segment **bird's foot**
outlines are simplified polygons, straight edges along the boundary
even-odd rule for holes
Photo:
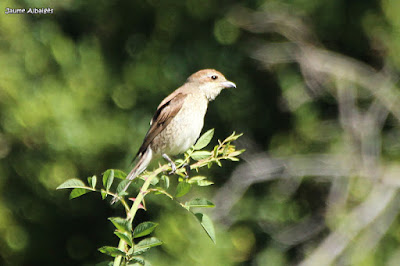
[[[172,169],[169,173],[169,175],[175,174],[176,172],[176,168],[177,170],[175,163],[173,162],[171,162],[171,167]]]
[[[175,164],[170,158],[167,154],[163,153],[165,154],[162,154],[162,157],[170,163],[172,171],[171,169],[171,172],[169,172],[170,175],[175,174],[175,173],[177,169]]]
[[[176,165],[175,164],[170,158],[167,154],[162,154],[163,158],[169,162],[171,166],[171,170],[172,169],[169,173],[169,175],[175,174],[177,169]],[[185,171],[186,173],[185,178],[187,178],[189,177],[189,173],[191,169],[190,165],[187,163],[186,163],[179,167],[184,167],[186,171]]]

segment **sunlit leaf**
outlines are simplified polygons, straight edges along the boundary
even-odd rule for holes
[[[216,243],[215,231],[214,226],[212,221],[206,214],[200,213],[194,213],[195,217],[196,217],[207,234],[214,243]]]
[[[207,180],[199,180],[197,183],[198,186],[209,186],[214,184],[214,182]]]
[[[97,182],[97,178],[96,175],[91,176],[93,177],[88,177],[88,183],[94,190]]]
[[[126,253],[115,247],[108,246],[104,246],[98,249],[98,250],[103,253],[113,257],[120,256],[126,256]]]
[[[106,191],[110,191],[109,190],[114,180],[114,171],[113,169],[109,169],[105,171],[103,175],[103,185],[106,189]]]
[[[188,183],[193,184],[193,183],[197,183],[198,181],[206,179],[206,177],[204,176],[195,176],[191,178],[188,180]]]
[[[235,157],[241,154],[246,150],[244,149],[240,150],[237,150],[233,152],[232,152],[228,155],[232,156],[236,156]]]
[[[151,179],[151,184],[152,186],[156,186],[159,182],[159,178],[156,176]]]
[[[190,178],[188,181],[188,183],[193,184],[195,184],[199,186],[208,186],[214,184],[212,181],[204,180],[207,178],[204,176],[197,176]]]
[[[175,159],[175,164],[178,165],[183,164],[184,160],[182,159],[177,159],[176,161]]]
[[[133,245],[132,237],[130,233],[123,232],[119,231],[115,231],[114,234],[118,236],[118,237],[124,241],[130,246],[132,247]]]
[[[215,145],[213,151],[213,156],[216,157],[217,157],[218,153],[218,149],[219,145]]]
[[[192,159],[197,160],[197,161],[203,159],[210,157],[211,153],[212,152],[206,151],[196,151],[194,152],[190,155]]]
[[[228,142],[225,146],[222,153],[223,156],[226,156],[230,148],[230,143]]]
[[[195,199],[194,199],[185,203],[186,206],[191,207],[215,207],[215,205],[210,201],[204,198],[197,198]]]
[[[225,139],[226,142],[230,142],[235,140],[242,136],[244,134],[242,133],[236,135],[236,134],[234,131],[230,136]]]
[[[91,192],[91,190],[89,190],[82,188],[74,188],[71,192],[69,198],[69,199],[73,199],[81,196],[89,192]]]
[[[141,241],[137,244],[134,247],[134,255],[139,255],[145,252],[149,249],[153,247],[158,246],[162,244],[162,241],[155,237],[149,237],[151,238],[147,238]]]
[[[176,190],[176,194],[174,195],[177,197],[181,197],[188,193],[190,191],[191,187],[191,185],[189,183],[185,182],[180,182],[177,186]]]
[[[121,170],[117,169],[113,169],[114,173],[114,177],[120,179],[126,179],[127,174]]]
[[[164,175],[162,175],[160,180],[162,181],[163,187],[163,188],[168,189],[170,184],[170,181],[168,176]]]
[[[78,188],[85,188],[87,187],[81,180],[73,178],[66,181],[57,187],[57,189],[61,189]]]
[[[157,223],[151,222],[143,222],[136,226],[133,232],[133,237],[136,238],[144,236],[150,234],[158,225]]]
[[[194,146],[195,151],[196,150],[199,150],[207,146],[210,142],[214,134],[214,129],[211,129],[207,131],[199,138]]]
[[[108,219],[112,222],[117,229],[122,232],[130,233],[132,229],[132,227],[131,223],[127,220],[120,217],[109,217]]]

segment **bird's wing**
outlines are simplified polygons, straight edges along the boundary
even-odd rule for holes
[[[144,153],[147,148],[152,141],[158,134],[164,130],[171,121],[181,109],[187,94],[179,93],[173,97],[158,107],[158,108],[151,121],[151,125],[139,150],[136,156],[142,153]]]

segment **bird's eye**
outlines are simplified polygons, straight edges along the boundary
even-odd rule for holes
[[[218,77],[219,76],[213,75],[212,74],[211,79],[216,80]]]

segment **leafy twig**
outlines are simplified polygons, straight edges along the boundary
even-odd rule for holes
[[[126,211],[126,218],[114,217],[109,218],[116,228],[115,233],[120,239],[117,247],[104,246],[98,250],[115,258],[113,264],[115,266],[124,265],[129,262],[135,262],[144,265],[145,261],[140,255],[152,247],[162,244],[161,241],[154,237],[147,238],[135,244],[135,238],[146,236],[153,231],[157,224],[150,222],[144,222],[132,229],[132,223],[138,210],[146,195],[152,192],[157,192],[165,195],[176,202],[182,207],[192,213],[200,223],[207,234],[214,242],[216,242],[214,228],[211,219],[206,215],[202,213],[195,213],[190,209],[199,207],[206,208],[215,206],[212,202],[203,198],[196,198],[183,203],[177,199],[188,193],[193,185],[202,186],[208,186],[214,184],[204,176],[195,176],[191,178],[187,178],[187,174],[185,166],[189,164],[191,160],[196,161],[190,165],[190,169],[198,171],[202,167],[206,166],[211,167],[214,163],[222,167],[221,160],[239,161],[237,157],[245,150],[238,150],[230,143],[243,135],[234,133],[222,141],[219,141],[212,151],[203,150],[209,143],[213,136],[214,130],[212,129],[203,134],[199,139],[196,144],[185,153],[184,158],[176,160],[175,163],[179,167],[175,173],[178,177],[179,182],[175,190],[175,196],[168,192],[169,186],[169,177],[163,174],[172,168],[166,164],[161,165],[156,169],[150,172],[146,172],[137,178],[145,180],[130,208],[125,199],[127,192],[121,192],[127,181],[125,173],[119,170],[109,169],[103,173],[103,188],[96,189],[97,177],[95,176],[88,178],[88,186],[78,179],[70,179],[60,185],[57,189],[63,189],[72,188],[70,195],[71,199],[81,196],[89,192],[99,192],[104,200],[109,195],[119,198]],[[114,193],[110,191],[115,178],[122,179]],[[164,186],[151,188],[149,186],[155,186],[160,182],[160,178],[164,182]],[[161,178],[157,177],[161,174]]]

